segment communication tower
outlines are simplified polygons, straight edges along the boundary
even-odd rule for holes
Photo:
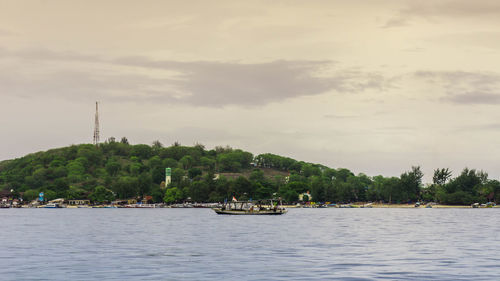
[[[100,136],[99,135],[99,125],[98,108],[98,103],[96,100],[96,104],[95,121],[94,133],[93,140],[93,144],[96,145],[99,143]]]

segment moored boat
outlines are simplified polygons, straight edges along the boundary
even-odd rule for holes
[[[61,206],[57,203],[50,203],[46,204],[47,205],[40,207],[43,208],[61,208]]]
[[[280,200],[260,200],[255,202],[249,201],[239,201],[225,202],[222,207],[212,208],[217,214],[224,215],[281,215],[287,213],[287,211],[282,205]]]

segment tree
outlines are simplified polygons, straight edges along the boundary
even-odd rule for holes
[[[252,184],[254,185],[252,189],[255,190],[255,199],[268,199],[273,197],[273,194],[275,190],[271,185],[265,184],[267,185],[262,185],[261,183],[257,182],[253,182]]]
[[[178,202],[183,198],[182,193],[183,192],[176,187],[173,187],[166,190],[164,198],[164,202],[170,204],[177,202]]]
[[[407,198],[405,200],[416,200],[419,198],[423,174],[419,166],[412,166],[411,171],[406,172],[401,175],[401,184],[402,192],[406,194],[403,196]]]
[[[118,196],[118,198],[122,198],[122,199],[134,197],[138,195],[138,179],[134,177],[126,176],[122,177],[120,177],[115,183],[113,186],[113,189]]]
[[[105,168],[108,174],[112,176],[116,176],[119,171],[120,171],[121,167],[121,165],[113,158],[112,158],[108,160],[105,166]]]
[[[233,188],[226,177],[222,176],[215,181],[215,192],[220,195],[221,198],[229,198],[234,194],[233,189]]]
[[[191,185],[189,189],[189,192],[191,197],[193,201],[198,202],[206,202],[208,199],[210,192],[209,187],[207,183],[203,181],[194,181]]]
[[[194,167],[196,168],[192,168],[188,170],[188,175],[190,179],[193,179],[197,177],[197,176],[201,176],[202,175],[202,171],[201,169]]]
[[[452,174],[450,170],[448,168],[444,169],[446,168],[439,169],[434,170],[433,181],[434,184],[443,185],[450,179]]]
[[[227,152],[222,153],[217,156],[217,161],[219,165],[219,169],[222,171],[237,172],[241,169],[250,167],[250,163],[251,163],[253,159],[253,154],[249,153],[238,149]]]
[[[344,168],[340,168],[342,169],[337,170],[335,178],[341,181],[347,181],[347,178],[350,176],[354,176],[354,174],[349,170]]]
[[[258,169],[254,169],[250,175],[249,179],[251,180],[249,181],[257,182],[261,184],[264,184],[266,181],[264,176],[264,172],[262,170]]]
[[[152,150],[155,155],[158,155],[162,148],[163,148],[163,145],[159,140],[155,140],[152,144]]]
[[[162,161],[160,157],[156,155],[152,157],[151,157],[148,162],[148,166],[152,169],[156,167],[162,167]]]
[[[55,180],[54,181],[51,189],[57,192],[63,192],[69,189],[69,187],[68,180],[65,178],[59,178]]]
[[[180,183],[183,178],[185,175],[185,170],[178,168],[176,168],[172,170],[172,182],[176,183]]]
[[[184,170],[190,169],[192,167],[193,163],[194,162],[192,157],[188,155],[184,155],[179,161],[182,165]]]
[[[317,167],[311,164],[304,164],[302,167],[301,173],[306,177],[316,176],[320,176],[321,174],[321,170]]]
[[[463,191],[472,195],[473,195],[475,191],[475,187],[484,183],[487,178],[487,174],[481,171],[478,172],[474,169],[465,168],[459,176],[452,180],[445,186],[447,193],[453,193],[457,191]]]
[[[153,198],[153,202],[155,203],[159,203],[164,202],[164,198],[165,192],[158,186],[153,186],[152,190],[151,190],[150,194]]]
[[[150,146],[143,144],[133,145],[131,152],[131,155],[136,156],[140,159],[148,159],[151,157],[152,153],[152,149]]]
[[[253,187],[250,181],[246,178],[242,176],[239,176],[234,183],[234,190],[238,196],[244,195],[245,194],[248,196],[252,197],[254,192]]]
[[[152,168],[152,179],[154,183],[159,184],[165,179],[165,169],[164,169],[160,167],[154,167],[156,168]]]
[[[349,189],[350,189],[350,193],[352,197],[351,200],[358,201],[366,201],[366,194],[367,186],[369,183],[369,179],[366,179],[364,175],[359,175],[361,176],[349,176],[347,179],[346,183]]]
[[[129,168],[132,175],[137,176],[142,172],[144,168],[142,164],[138,162],[136,162],[131,164],[130,164]]]
[[[89,197],[93,202],[98,203],[108,203],[114,200],[114,196],[111,190],[107,189],[103,186],[98,186],[93,190],[95,191],[91,193]]]
[[[171,169],[178,167],[178,163],[177,160],[176,160],[172,158],[167,158],[162,161],[162,166],[165,168],[173,168]]]
[[[287,202],[290,203],[299,201],[298,200],[298,194],[295,190],[291,189],[288,185],[284,185],[279,189],[279,193],[282,198]]]
[[[200,158],[200,163],[204,170],[209,171],[214,171],[216,162],[215,160],[205,156]]]
[[[83,181],[83,176],[85,172],[85,168],[81,161],[75,160],[71,160],[66,167],[68,172],[68,180],[72,183]]]
[[[35,190],[31,189],[32,190],[28,190],[23,193],[23,196],[22,196],[25,201],[31,201],[37,198],[39,193]]]
[[[238,172],[242,168],[241,163],[240,163],[233,158],[236,158],[229,154],[219,154],[217,158],[217,163],[218,161],[219,168],[221,171],[234,172]]]
[[[290,181],[287,185],[290,189],[295,191],[297,194],[302,193],[308,190],[309,188],[308,184],[303,182],[293,181],[291,183]]]
[[[45,201],[49,201],[53,200],[57,198],[57,193],[55,191],[49,190],[45,190],[44,193],[44,199]]]
[[[76,187],[74,186],[70,186],[66,193],[66,199],[80,199],[91,198],[86,195],[88,195],[88,191],[82,188]]]
[[[144,197],[144,195],[148,194],[152,187],[153,182],[152,179],[151,174],[144,172],[138,178],[138,191],[140,196],[143,197]]]
[[[401,187],[400,180],[398,177],[385,178],[382,176],[376,176],[373,180],[373,185],[379,197],[378,198],[386,202],[392,203],[396,202],[400,202],[404,200],[403,198],[404,196],[401,190],[400,185]]]
[[[326,201],[325,183],[324,183],[322,178],[318,176],[313,176],[311,180],[311,195],[314,201],[318,202],[322,202]],[[306,199],[302,199],[305,201],[309,201],[309,197]]]
[[[101,164],[102,158],[102,154],[96,146],[90,144],[86,144],[81,146],[78,150],[77,155],[78,158],[83,158],[87,161],[85,161],[85,165],[87,168],[93,166],[98,166]]]

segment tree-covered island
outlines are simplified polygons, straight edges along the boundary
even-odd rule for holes
[[[131,145],[125,137],[119,141],[112,138],[98,145],[82,144],[30,154],[17,159],[0,162],[0,192],[8,192],[27,201],[37,199],[39,192],[44,192],[47,201],[57,198],[76,199],[88,199],[95,203],[104,203],[119,199],[135,198],[139,199],[148,198],[154,203],[164,202],[169,203],[181,202],[188,199],[194,202],[221,202],[234,196],[240,199],[262,199],[279,196],[289,203],[299,202],[299,195],[307,193],[301,200],[310,199],[317,202],[367,202],[404,203],[422,201],[453,205],[467,205],[477,202],[500,201],[500,182],[489,178],[486,172],[466,168],[455,178],[448,169],[435,169],[433,177],[433,183],[424,187],[422,183],[423,174],[419,166],[413,167],[399,177],[369,176],[361,173],[357,175],[345,168],[334,169],[318,164],[308,163],[268,153],[255,156],[251,153],[228,147],[216,147],[208,151],[203,145],[185,146],[176,143],[166,148],[157,140],[151,145],[141,144]],[[171,183],[165,186],[165,171],[167,167],[171,168]]]

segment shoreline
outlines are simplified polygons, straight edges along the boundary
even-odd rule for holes
[[[472,208],[500,208],[500,206],[495,205],[485,206],[477,205],[477,207],[473,207],[472,205],[445,205],[441,204],[423,205],[415,206],[415,204],[389,204],[371,203],[355,202],[357,203],[322,205],[316,204],[308,205],[310,204],[302,205],[284,205],[282,206],[288,209],[303,208],[370,208],[393,209],[406,209],[410,208],[414,209],[425,208],[435,208],[450,209],[454,208],[459,209]],[[2,208],[69,208],[73,209],[80,208],[212,208],[218,206],[217,203],[201,203],[179,204],[167,205],[163,203],[157,204],[137,204],[117,205],[113,204],[89,205],[68,205],[62,204],[32,205],[2,206]]]
[[[329,208],[383,208],[387,209],[391,208],[400,209],[404,209],[408,208],[415,209],[420,209],[427,208],[425,204],[417,207],[413,204],[371,204],[357,203],[355,204],[340,204],[334,207],[326,207]],[[449,205],[435,204],[430,208],[447,208],[445,209],[456,208],[461,209],[468,208],[473,209],[473,207],[469,205]],[[310,207],[302,205],[303,206],[291,205],[284,205],[285,208],[319,208],[317,207]],[[500,208],[500,206],[487,207],[490,208]],[[340,206],[347,206],[345,207],[338,207]],[[482,208],[487,208],[485,207],[479,207]]]

